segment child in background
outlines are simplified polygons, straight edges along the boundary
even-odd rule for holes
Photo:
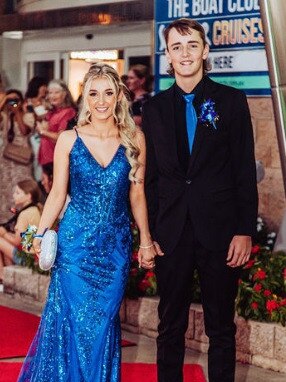
[[[10,232],[2,226],[0,228],[0,280],[3,280],[3,267],[14,264],[21,264],[22,257],[18,254],[22,250],[20,233],[26,231],[28,225],[33,225],[38,226],[40,219],[42,206],[39,202],[41,197],[41,192],[36,182],[31,179],[18,182],[15,188],[13,195],[14,203],[18,211],[14,232]]]

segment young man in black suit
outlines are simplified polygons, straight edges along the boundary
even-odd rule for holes
[[[158,311],[160,320],[157,344],[158,382],[183,382],[182,371],[185,347],[184,336],[188,325],[189,309],[191,302],[191,290],[194,268],[198,269],[200,281],[206,333],[209,337],[208,370],[210,382],[233,382],[235,371],[235,340],[234,307],[241,266],[248,261],[251,251],[251,237],[256,230],[257,194],[253,136],[250,114],[246,98],[242,91],[213,82],[206,74],[209,48],[206,42],[204,29],[198,22],[188,19],[178,19],[165,28],[166,54],[176,83],[169,89],[158,94],[144,105],[143,116],[143,129],[146,135],[147,153],[146,176],[146,192],[150,224],[153,237],[159,244],[165,255],[156,257],[156,270],[160,299]],[[142,261],[143,266],[151,262],[146,249]]]

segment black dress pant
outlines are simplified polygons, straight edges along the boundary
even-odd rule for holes
[[[206,249],[196,240],[191,222],[187,220],[180,241],[173,252],[162,257],[156,257],[156,271],[160,300],[158,310],[160,322],[158,327],[157,350],[158,382],[183,382],[183,368],[185,349],[185,333],[188,326],[189,310],[192,298],[191,293],[194,269],[198,270],[200,282],[206,334],[209,338],[208,365],[209,382],[233,382],[235,371],[235,336],[236,328],[234,322],[234,309],[237,292],[240,268],[231,268],[226,265],[227,249],[223,251],[210,251]]]

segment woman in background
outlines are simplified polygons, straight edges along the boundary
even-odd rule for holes
[[[25,232],[29,224],[38,226],[40,219],[41,210],[40,197],[41,193],[37,184],[34,180],[28,179],[17,183],[13,195],[14,204],[17,210],[16,217],[16,224],[14,228],[14,232],[10,232],[2,226],[0,228],[0,280],[3,280],[3,270],[4,266],[15,264],[22,264],[22,258],[18,252],[22,251],[21,244],[21,232]]]
[[[41,175],[42,171],[38,161],[39,150],[40,144],[40,137],[36,129],[36,122],[43,120],[47,113],[49,108],[46,98],[47,94],[47,86],[48,82],[45,78],[36,76],[32,78],[28,84],[28,88],[25,97],[24,106],[23,108],[25,112],[23,118],[25,124],[30,127],[31,133],[29,138],[31,146],[33,151],[33,175],[38,183],[41,179]]]
[[[36,115],[41,114],[40,110],[38,113],[37,108],[41,110],[40,106],[42,106],[45,108],[42,110],[47,109],[47,103],[46,99],[47,93],[47,88],[48,82],[45,78],[37,76],[35,77],[34,77],[29,81],[27,90],[25,96],[25,102],[24,107],[26,111],[31,112],[36,112]],[[43,113],[44,115],[44,110]]]
[[[0,177],[1,181],[0,188],[0,222],[7,221],[10,214],[11,201],[7,195],[11,195],[11,191],[15,186],[18,181],[29,178],[31,177],[32,169],[32,162],[24,165],[10,159],[3,158],[4,149],[9,142],[15,144],[24,148],[29,146],[29,135],[30,129],[24,122],[23,117],[24,113],[23,108],[23,97],[20,91],[15,89],[9,89],[0,102],[0,140],[3,142],[0,145]]]
[[[135,122],[136,126],[141,126],[142,118],[142,107],[145,102],[151,97],[153,77],[151,76],[149,68],[147,66],[140,64],[135,65],[131,66],[128,72],[127,79],[127,86],[131,94],[131,113]]]
[[[42,122],[37,122],[36,130],[40,133],[41,138],[38,161],[42,165],[46,163],[53,162],[54,151],[56,142],[61,133],[67,129],[68,121],[75,117],[76,113],[76,106],[73,100],[70,92],[66,84],[60,80],[51,80],[48,85],[48,100],[52,109],[47,114],[45,118]]]

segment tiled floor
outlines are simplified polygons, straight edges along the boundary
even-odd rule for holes
[[[142,335],[138,335],[127,332],[123,332],[123,338],[135,342],[138,346],[123,348],[122,354],[123,362],[133,362],[154,363],[156,358],[156,347],[155,340]],[[236,382],[286,382],[286,374],[279,373],[270,371],[257,367],[239,363],[237,363],[237,367]],[[35,305],[33,302],[27,303],[20,299],[13,299],[9,296],[0,293],[0,305],[2,305],[40,315],[41,309],[39,305]],[[186,363],[198,363],[202,365],[207,375],[207,356],[204,354],[187,350],[185,359]]]

